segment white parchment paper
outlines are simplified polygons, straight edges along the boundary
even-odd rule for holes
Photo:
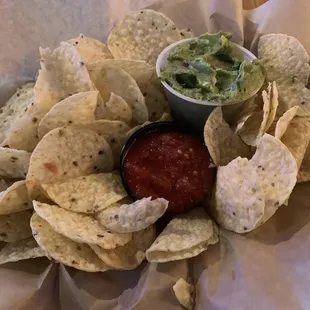
[[[171,287],[180,277],[191,278],[196,285],[196,310],[229,310],[233,309],[248,310],[274,310],[310,309],[310,182],[296,186],[287,207],[283,206],[270,221],[250,234],[238,235],[222,230],[220,242],[201,255],[188,261],[180,261],[157,265],[145,263],[136,270],[127,272],[111,271],[104,273],[88,273],[51,263],[45,258],[0,266],[0,310],[20,309],[75,310],[108,310],[115,309],[158,310],[181,310]],[[33,79],[38,68],[38,47],[56,46],[60,41],[83,34],[105,40],[111,28],[125,14],[133,10],[147,7],[161,11],[173,19],[180,28],[190,27],[197,35],[206,31],[216,31],[221,30],[234,32],[234,42],[241,43],[255,51],[258,37],[264,33],[281,32],[298,37],[310,54],[310,37],[308,29],[310,18],[310,3],[306,0],[271,0],[259,8],[245,13],[242,9],[242,0],[66,0],[1,0],[0,8],[0,105],[13,93],[16,86]]]

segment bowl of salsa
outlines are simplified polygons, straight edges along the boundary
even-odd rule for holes
[[[156,67],[156,72],[164,87],[173,116],[177,119],[185,121],[199,129],[202,129],[207,118],[214,108],[218,106],[222,106],[225,117],[228,121],[232,119],[246,100],[252,97],[259,91],[263,84],[265,79],[264,70],[254,54],[243,47],[230,41],[231,33],[219,32],[214,34],[206,33],[198,37],[182,40],[172,44],[162,51],[157,60]]]
[[[215,176],[215,167],[211,159],[206,147],[200,138],[196,136],[193,132],[186,130],[178,124],[173,122],[157,122],[146,126],[137,131],[129,138],[122,151],[120,161],[120,170],[125,189],[133,199],[139,199],[150,196],[154,199],[159,198],[164,198],[168,200],[169,204],[167,212],[171,214],[182,213],[198,205],[211,195],[212,188]]]

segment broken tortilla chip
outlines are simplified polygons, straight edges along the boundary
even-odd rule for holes
[[[97,216],[98,221],[104,226],[113,231],[121,233],[138,231],[144,229],[149,226],[153,224],[164,214],[168,207],[168,201],[162,198],[151,200],[151,196],[134,202],[130,204],[124,204],[118,207],[114,207],[106,209],[98,213]]]
[[[212,159],[217,166],[222,166],[227,164],[237,157],[239,156],[246,157],[250,157],[251,153],[250,147],[245,144],[238,135],[233,132],[233,131],[223,118],[222,111],[221,107],[217,107],[217,108],[213,110],[205,124],[204,129],[204,140],[209,152]]]
[[[202,207],[198,209],[195,209],[185,214],[174,217],[146,252],[147,261],[159,263],[184,259],[196,256],[207,249],[208,245],[212,243],[208,242],[213,236],[213,226],[212,221]]]

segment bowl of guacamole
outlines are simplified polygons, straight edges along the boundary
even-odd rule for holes
[[[260,89],[264,83],[265,77],[263,68],[253,53],[246,49],[230,41],[232,34],[221,31],[217,33],[206,33],[195,38],[191,38],[179,41],[171,45],[164,49],[157,59],[156,68],[156,72],[164,87],[174,117],[186,120],[196,127],[202,127],[205,121],[214,108],[218,106],[223,106],[223,112],[231,119],[237,112],[245,101],[255,95]]]

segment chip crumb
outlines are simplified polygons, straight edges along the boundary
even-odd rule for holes
[[[173,287],[173,290],[177,299],[181,305],[185,307],[187,309],[191,309],[193,305],[193,300],[194,286],[188,283],[182,278],[180,278],[175,284]]]

